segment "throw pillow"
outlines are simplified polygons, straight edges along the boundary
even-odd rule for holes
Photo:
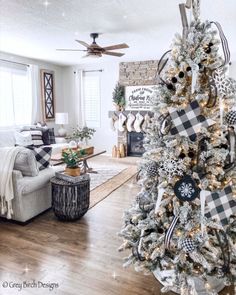
[[[26,148],[24,150],[20,151],[17,155],[15,159],[14,168],[12,169],[21,171],[21,173],[25,176],[29,176],[33,177],[38,175],[39,171],[39,170],[36,159],[33,152],[30,150]]]
[[[50,161],[51,157],[52,149],[51,147],[37,147],[39,148],[33,147],[27,147],[32,150],[35,156],[36,160],[37,161],[39,170],[42,170],[46,168],[50,165]]]
[[[15,144],[21,146],[26,146],[24,147],[28,146],[33,145],[32,137],[30,132],[28,131],[26,131],[23,133],[17,131],[16,130],[14,134],[15,140]]]
[[[22,134],[29,133],[31,134],[33,145],[36,147],[42,146],[44,144],[42,138],[42,131],[40,130],[31,130],[27,131],[21,131]]]
[[[54,128],[49,128],[49,134],[50,144],[55,144],[56,143],[55,139]]]

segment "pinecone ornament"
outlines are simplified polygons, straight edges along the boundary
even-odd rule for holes
[[[152,162],[148,164],[146,168],[146,172],[148,177],[156,177],[158,174],[158,164],[156,162]]]
[[[236,124],[236,111],[232,111],[234,110],[230,111],[226,114],[225,119],[228,125],[232,125]]]
[[[183,240],[181,246],[184,252],[189,253],[193,252],[196,248],[196,246],[193,240],[189,238],[187,238]]]

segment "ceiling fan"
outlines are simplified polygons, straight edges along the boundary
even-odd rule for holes
[[[130,47],[126,44],[125,43],[119,44],[103,47],[99,46],[96,42],[96,38],[98,38],[99,34],[97,33],[91,33],[90,36],[93,40],[92,44],[90,45],[83,41],[79,40],[74,40],[77,42],[82,45],[86,47],[86,49],[57,49],[55,50],[62,51],[83,51],[88,53],[84,56],[82,57],[102,57],[103,54],[108,55],[120,57],[124,55],[124,53],[116,52],[110,50],[113,50],[127,48],[129,48]]]

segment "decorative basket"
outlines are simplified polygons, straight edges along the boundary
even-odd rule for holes
[[[76,220],[82,217],[87,211],[89,207],[90,199],[90,179],[89,175],[85,174],[75,183],[53,177],[51,180],[52,190],[52,207],[55,214],[59,220],[66,221],[71,221]]]

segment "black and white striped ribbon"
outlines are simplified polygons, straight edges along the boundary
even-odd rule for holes
[[[158,76],[159,78],[164,84],[168,85],[168,83],[162,79],[160,75],[162,71],[166,65],[168,61],[168,58],[165,59],[167,60],[164,60],[165,56],[171,52],[171,50],[169,50],[165,52],[160,59],[158,63],[157,71],[155,77],[155,79],[156,81]]]
[[[214,24],[217,28],[219,32],[219,35],[221,40],[224,56],[224,62],[222,66],[220,67],[222,67],[229,63],[230,61],[230,52],[228,42],[225,36],[221,26],[218,22],[211,21],[211,24]]]
[[[170,243],[170,241],[172,237],[174,230],[179,219],[179,218],[178,214],[177,216],[175,216],[171,223],[170,227],[169,228],[166,233],[165,238],[165,248],[168,249],[169,249]]]

